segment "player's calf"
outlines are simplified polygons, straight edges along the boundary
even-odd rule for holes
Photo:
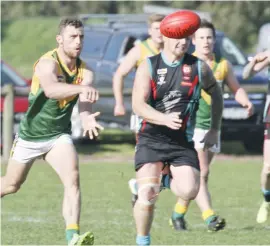
[[[157,200],[159,193],[160,186],[158,178],[145,178],[139,180],[138,195],[138,199],[134,207],[134,215],[136,223],[137,228],[137,232],[136,241],[137,245],[150,245],[151,241],[151,238],[149,233],[151,226],[153,218],[153,212],[155,203]]]

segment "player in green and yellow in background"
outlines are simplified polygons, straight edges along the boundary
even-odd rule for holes
[[[218,143],[206,151],[204,144],[204,139],[206,134],[209,130],[211,123],[211,97],[202,89],[198,110],[196,116],[196,124],[193,139],[199,158],[201,172],[200,187],[198,194],[195,200],[202,213],[202,217],[208,227],[208,230],[213,231],[217,231],[223,229],[225,225],[225,219],[219,217],[213,209],[210,193],[208,187],[209,168],[215,154],[220,152],[220,128],[218,133],[219,137]],[[217,60],[214,53],[214,46],[216,37],[216,33],[214,25],[206,20],[202,20],[200,27],[194,34],[192,41],[195,46],[195,51],[193,54],[208,64],[212,71],[215,77],[217,82],[223,90],[225,83],[235,95],[235,100],[240,104],[247,109],[247,113],[249,116],[253,114],[253,105],[249,100],[247,94],[244,89],[240,87],[239,83],[234,75],[232,66],[229,61],[223,58]],[[188,207],[183,208],[179,208],[178,202],[172,215],[172,220],[175,230],[182,230],[185,223],[181,220],[187,211]]]
[[[148,57],[159,54],[163,48],[163,38],[160,32],[160,22],[164,19],[165,15],[155,14],[148,17],[148,32],[150,36],[148,39],[137,44],[131,49],[123,59],[120,64],[114,75],[113,80],[113,88],[115,100],[114,116],[121,116],[125,115],[125,108],[123,98],[123,90],[124,80],[125,76],[133,70],[131,69],[137,68],[141,63],[144,60]],[[131,130],[137,132],[138,124],[138,118],[133,116],[131,122]]]

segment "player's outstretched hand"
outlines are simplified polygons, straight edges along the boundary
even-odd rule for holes
[[[104,129],[101,125],[97,123],[96,118],[99,114],[100,116],[100,112],[95,112],[97,113],[91,114],[87,117],[87,121],[85,122],[84,123],[84,131],[83,136],[86,136],[88,132],[88,134],[90,139],[93,139],[99,135],[99,131]]]
[[[266,52],[260,52],[262,53],[258,53],[258,54],[253,57],[255,58],[253,58],[255,62],[261,62],[268,58],[268,55],[270,55]]]

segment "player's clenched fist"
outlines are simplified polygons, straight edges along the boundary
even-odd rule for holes
[[[92,103],[96,102],[99,98],[99,92],[94,88],[90,86],[82,86],[82,90],[80,94],[80,101],[84,102],[88,102]]]
[[[181,113],[179,112],[172,112],[174,113],[165,114],[164,119],[164,125],[165,125],[171,129],[176,130],[180,129],[182,125],[182,119],[179,118],[181,117],[179,117]]]

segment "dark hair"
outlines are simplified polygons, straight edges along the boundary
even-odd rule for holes
[[[153,14],[149,16],[148,19],[148,24],[149,28],[154,22],[161,22],[165,17],[165,15],[157,14]]]
[[[64,29],[68,26],[74,26],[76,28],[83,27],[83,23],[82,22],[79,18],[75,17],[65,17],[63,18],[62,18],[59,24],[58,29],[58,33],[61,34]]]
[[[199,28],[208,28],[212,30],[214,38],[216,37],[216,31],[214,26],[213,23],[210,22],[204,19],[203,20],[202,18],[201,23]]]

